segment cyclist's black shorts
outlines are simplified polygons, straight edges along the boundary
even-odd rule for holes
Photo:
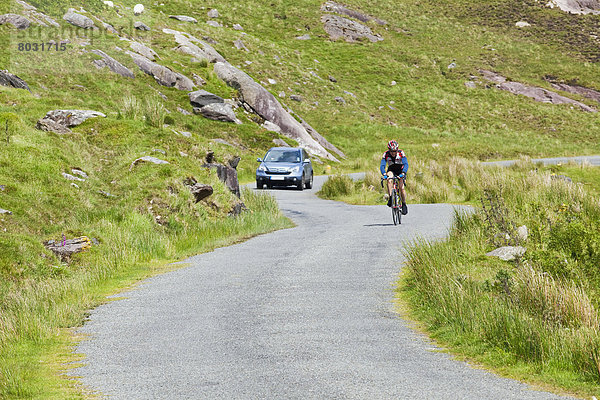
[[[393,172],[394,176],[397,176],[401,174],[403,169],[403,165],[401,164],[390,164],[387,171],[390,172],[390,171]]]

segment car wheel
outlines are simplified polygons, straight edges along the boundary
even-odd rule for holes
[[[256,185],[257,189],[263,189],[264,185],[264,183],[260,180],[256,180]]]
[[[301,178],[300,182],[297,186],[297,189],[301,191],[304,189],[304,184],[305,178],[304,173]]]
[[[309,179],[306,183],[306,189],[311,189],[313,186],[313,175],[312,173]]]

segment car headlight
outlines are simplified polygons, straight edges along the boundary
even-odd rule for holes
[[[298,166],[291,168],[290,171],[292,173],[296,173],[300,171],[300,167]]]
[[[260,165],[262,166],[259,166],[258,170],[264,172],[266,172],[267,169],[266,168],[264,165]]]

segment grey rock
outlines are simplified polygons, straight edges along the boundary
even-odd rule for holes
[[[145,31],[149,31],[152,29],[141,21],[136,21],[134,24],[134,28],[138,30]]]
[[[210,18],[219,18],[220,16],[220,15],[217,9],[212,9],[208,11],[207,16]]]
[[[220,22],[209,20],[211,21],[207,21],[206,24],[210,26],[218,28],[222,27],[222,24],[218,23]]]
[[[555,89],[564,91],[569,93],[581,95],[581,96],[600,102],[600,91],[578,85],[571,85],[563,83],[551,82],[552,87]]]
[[[60,25],[52,18],[40,12],[33,6],[21,0],[15,0],[15,2],[21,5],[24,9],[24,15],[32,22],[41,26],[47,27],[48,26],[60,27]]]
[[[169,18],[175,19],[184,22],[197,23],[197,21],[195,18],[183,15],[170,15]]]
[[[197,58],[201,60],[204,59],[211,63],[218,62],[226,62],[223,56],[214,49],[210,44],[184,32],[177,31],[169,29],[163,29],[164,34],[165,33],[174,35],[175,40],[180,46],[176,49],[179,51]],[[202,48],[198,47],[199,44]]]
[[[234,30],[242,31],[244,30],[242,26],[238,24],[234,24],[233,27]]]
[[[12,24],[15,28],[23,30],[29,27],[31,23],[28,19],[23,16],[16,14],[9,13],[9,14],[0,15],[0,25],[7,24]]]
[[[57,133],[60,134],[67,134],[73,132],[69,128],[51,119],[43,118],[38,121],[36,125],[36,129],[44,131]]]
[[[174,87],[180,90],[187,91],[191,91],[195,86],[193,82],[187,77],[168,68],[158,64],[139,54],[128,51],[126,53],[130,55],[138,67],[147,74],[155,78],[155,79],[160,85],[168,87]]]
[[[235,148],[236,146],[230,143],[223,139],[217,138],[215,139],[211,139],[211,141],[212,143],[224,145],[230,147]]]
[[[247,210],[247,208],[243,202],[239,202],[241,203],[236,203],[232,208],[232,209],[228,214],[229,216],[236,217],[240,215],[243,212]]]
[[[92,50],[91,52],[102,57],[102,60],[94,60],[94,64],[100,68],[107,67],[113,72],[127,78],[135,78],[133,72],[113,58],[109,56],[101,50]]]
[[[108,198],[116,197],[116,196],[110,193],[103,190],[100,190],[97,192]]]
[[[338,80],[334,77],[330,75],[329,74],[328,78],[331,82],[336,83],[337,81]]]
[[[526,248],[519,246],[505,246],[496,249],[486,254],[486,256],[497,257],[505,261],[510,261],[522,256],[526,252]]]
[[[147,46],[139,42],[133,41],[131,42],[130,43],[130,48],[135,52],[143,56],[152,61],[154,61],[158,56],[156,52]]]
[[[229,165],[225,165],[212,163],[202,165],[204,167],[216,170],[218,178],[223,182],[224,182],[228,189],[233,193],[239,198],[241,194],[239,184],[237,172],[236,168]]]
[[[181,113],[182,114],[187,116],[192,115],[192,113],[180,107],[177,107],[177,111]]]
[[[15,75],[10,73],[6,70],[0,70],[0,85],[10,87],[27,90],[31,92],[31,91],[27,83],[22,79]]]
[[[207,184],[195,183],[194,185],[188,186],[190,191],[194,195],[195,201],[196,203],[212,195],[214,191],[213,187]]]
[[[263,128],[269,131],[279,133],[281,132],[281,128],[277,125],[269,121],[265,121],[262,125]]]
[[[74,9],[70,8],[66,14],[63,17],[64,20],[73,25],[86,29],[91,29],[95,27],[93,20],[83,15],[76,13]]]
[[[329,34],[331,40],[343,39],[348,42],[356,42],[363,39],[366,39],[372,42],[375,42],[383,40],[380,36],[373,34],[370,28],[357,22],[341,17],[334,15],[325,15],[320,19],[323,22],[325,31]]]
[[[367,15],[361,13],[355,10],[350,9],[343,5],[332,1],[326,1],[321,8],[322,11],[335,13],[348,16],[352,18],[357,19],[363,22],[375,21],[377,23],[381,25],[387,24],[387,22],[383,20]]]
[[[273,95],[249,76],[242,71],[228,63],[217,62],[213,68],[217,76],[239,92],[240,100],[263,119],[271,122],[280,127],[282,134],[295,140],[313,154],[333,160],[338,161],[322,145],[318,143],[294,117],[287,112]]]
[[[245,45],[241,39],[238,39],[233,42],[233,43],[235,47],[239,50],[245,50],[243,51],[249,52],[249,50]]]
[[[476,88],[477,86],[475,82],[470,81],[466,81],[464,84],[467,88],[472,89]]]
[[[345,99],[341,97],[335,97],[335,101],[337,101],[337,102],[342,104],[345,105],[346,103]]]
[[[600,14],[600,2],[597,0],[550,0],[548,4],[559,7],[562,11],[567,12],[571,14],[593,14],[597,15]]]
[[[106,115],[100,112],[89,110],[54,110],[47,113],[44,119],[49,119],[54,121],[66,127],[72,127],[77,126],[81,124],[85,121],[90,118],[101,117],[106,117]]]
[[[5,214],[10,215],[14,214],[11,211],[0,208],[0,215],[4,215]]]
[[[298,40],[310,40],[311,38],[312,37],[308,34],[304,34],[306,35],[302,35],[295,38]]]
[[[63,262],[68,261],[72,255],[83,251],[91,247],[93,243],[90,239],[84,236],[79,238],[69,239],[58,241],[48,241],[44,243],[45,247],[54,252],[58,256],[60,257]]]
[[[491,71],[481,70],[484,78],[489,81],[495,83],[498,89],[508,91],[514,94],[526,96],[540,102],[555,104],[569,104],[577,106],[583,110],[589,112],[598,112],[595,109],[585,104],[566,97],[546,89],[539,87],[524,84],[519,82],[509,81],[504,77]]]
[[[78,175],[84,179],[88,179],[88,174],[81,170],[76,168],[72,168],[71,170],[73,174]]]
[[[519,227],[518,227],[516,232],[517,236],[520,241],[526,241],[528,238],[528,230],[527,226],[523,225]]]
[[[231,105],[224,103],[212,103],[200,108],[195,108],[194,111],[202,114],[206,118],[217,121],[228,122],[241,123],[236,117]]]
[[[356,98],[356,95],[351,92],[344,90],[344,93],[354,98]]]
[[[303,100],[303,98],[299,95],[294,95],[294,94],[289,96],[291,100],[293,100],[298,102],[302,102]]]
[[[198,87],[203,86],[207,84],[206,80],[203,79],[203,78],[196,74],[193,74],[192,76],[194,80],[194,82]]]
[[[72,181],[86,182],[85,181],[85,179],[80,178],[70,174],[66,173],[63,172],[62,175],[65,179]]]
[[[198,90],[188,94],[192,106],[201,108],[212,103],[224,103],[224,99],[216,95],[205,90]]]
[[[147,162],[159,165],[169,164],[169,162],[153,157],[149,156],[144,156],[133,161],[129,168],[130,172],[133,168],[133,167],[141,163]]]

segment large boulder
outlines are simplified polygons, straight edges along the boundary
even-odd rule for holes
[[[339,161],[330,154],[326,149],[313,138],[301,124],[286,111],[275,97],[261,85],[257,83],[249,76],[240,70],[228,63],[217,62],[213,68],[217,76],[239,92],[242,101],[253,111],[264,119],[273,123],[281,128],[282,134],[295,140],[312,154],[335,161]]]
[[[10,73],[6,70],[0,70],[0,85],[10,87],[27,90],[31,92],[30,88],[24,80],[15,75]]]
[[[48,132],[52,132],[60,134],[64,134],[73,132],[69,128],[53,120],[47,118],[43,118],[38,121],[36,125],[36,129]]]
[[[198,90],[188,94],[190,102],[193,107],[203,107],[212,103],[224,103],[224,99],[216,95],[205,90]]]
[[[184,180],[184,185],[188,187],[191,192],[194,196],[196,203],[208,197],[213,194],[214,190],[212,186],[206,184],[198,183],[195,178],[191,177]]]
[[[526,248],[519,246],[505,246],[496,249],[486,254],[488,256],[493,257],[497,257],[505,261],[511,261],[517,258],[522,257],[525,252],[526,252]]]
[[[194,108],[194,112],[202,114],[206,118],[217,121],[226,122],[233,122],[238,124],[242,124],[237,118],[230,104],[222,103],[212,103],[207,105],[200,108]]]
[[[60,27],[60,25],[52,18],[40,12],[33,6],[29,4],[22,0],[15,0],[16,3],[20,4],[23,8],[23,14],[32,22],[41,26],[47,27],[49,26]]]
[[[216,170],[218,178],[223,182],[224,182],[228,189],[233,193],[239,198],[241,195],[237,173],[236,166],[237,168],[237,162],[239,162],[239,158],[235,158],[229,161],[229,165],[218,164],[214,163],[209,163],[202,165],[204,167]]]
[[[48,119],[66,127],[72,127],[77,126],[81,124],[85,121],[90,118],[101,117],[106,117],[106,115],[100,112],[89,110],[54,110],[47,113],[43,119]]]
[[[9,14],[0,15],[0,25],[7,24],[12,24],[15,28],[20,29],[27,29],[31,23],[28,19],[23,16],[16,14],[9,13]]]
[[[155,78],[155,79],[160,85],[168,87],[174,87],[180,90],[187,91],[194,90],[195,86],[192,80],[181,74],[173,71],[168,68],[158,64],[141,55],[129,51],[125,52],[130,55],[135,63],[143,72]]]
[[[101,68],[105,67],[109,68],[112,72],[116,73],[124,77],[131,78],[135,78],[133,72],[113,58],[109,56],[101,50],[92,50],[92,54],[93,53],[103,58],[100,60],[94,60],[93,62],[97,67]]]
[[[559,90],[574,94],[577,94],[590,99],[600,102],[600,91],[582,86],[578,85],[572,85],[564,83],[560,83],[552,82],[551,84],[553,88]]]
[[[73,25],[86,29],[91,29],[95,28],[95,24],[94,24],[93,20],[83,15],[76,13],[74,9],[70,8],[66,14],[63,17],[64,20]]]
[[[335,15],[325,15],[320,19],[323,22],[325,31],[329,34],[331,40],[343,39],[348,42],[356,42],[360,40],[366,39],[372,42],[376,42],[384,39],[381,36],[373,34],[370,28],[360,23]]]

